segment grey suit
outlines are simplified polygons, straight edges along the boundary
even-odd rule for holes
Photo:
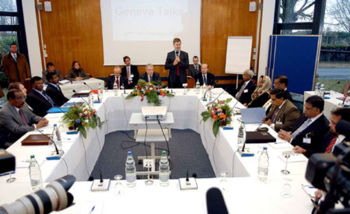
[[[22,119],[20,115],[14,106],[7,102],[4,106],[0,111],[0,124],[1,126],[9,131],[9,141],[14,142],[24,134],[29,131],[33,131],[34,129],[33,123],[34,124],[38,123],[41,119],[42,118],[38,116],[31,112],[28,108],[29,107],[23,106],[21,109],[28,123],[29,124],[25,124]]]

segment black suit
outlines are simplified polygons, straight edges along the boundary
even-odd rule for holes
[[[134,75],[132,79],[132,83],[128,84],[128,82],[125,83],[127,83],[126,86],[127,89],[131,89],[132,88],[136,85],[137,85],[139,78],[139,74],[137,66],[133,65],[130,65],[131,74]],[[126,67],[125,65],[122,69],[122,73],[121,75],[127,80],[128,80],[127,77],[127,72]]]
[[[321,143],[324,136],[329,130],[329,122],[326,117],[322,114],[322,115],[301,132],[292,140],[291,144],[294,146],[298,145],[306,150],[307,150],[306,156],[308,157],[312,155],[313,153],[322,152],[322,143]],[[293,132],[297,130],[308,118],[303,115],[302,115],[297,121],[294,127],[294,128]],[[307,134],[311,139],[311,143],[309,144],[303,142],[303,140],[306,136]]]
[[[206,86],[207,85],[215,86],[215,76],[212,74],[208,72],[207,73],[207,82]],[[198,80],[201,86],[202,86],[204,82],[202,73],[199,73],[195,78],[196,83],[197,81]]]
[[[176,55],[175,51],[170,51],[167,55],[165,66],[165,70],[169,70],[168,77],[168,82],[169,88],[182,88],[182,84],[187,82],[187,75],[186,70],[189,66],[189,62],[188,55],[185,51],[180,51],[179,56],[181,61],[177,65],[173,65],[174,60]],[[179,66],[179,77],[177,74],[177,66]]]
[[[248,108],[258,107],[262,107],[270,98],[270,95],[266,92],[265,92],[253,100],[248,104]]]
[[[33,89],[27,96],[26,101],[31,108],[33,109],[33,113],[39,116],[43,116],[42,117],[46,115],[48,110],[52,107],[53,107],[47,99],[43,97],[40,93]]]
[[[189,66],[189,73],[188,75],[193,77],[194,78],[199,74],[201,73],[201,66],[202,65],[198,64],[198,69],[195,69],[195,68],[194,64],[190,65]]]
[[[291,102],[292,100],[292,98],[289,91],[287,90],[285,91],[286,95],[286,99],[290,100]]]
[[[116,80],[115,76],[113,75],[111,76],[110,76],[106,79],[107,85],[107,89],[113,89],[114,84]],[[120,76],[120,87],[123,86],[124,86],[124,87],[128,85],[128,82],[126,77],[122,76]]]
[[[246,103],[248,104],[251,100],[251,96],[254,91],[256,87],[255,83],[251,80],[250,80],[248,84],[245,87],[241,95],[238,100],[239,100],[239,102],[243,104]],[[243,80],[239,87],[237,93],[236,91],[236,95],[244,85],[245,82]]]
[[[151,78],[151,81],[159,81],[161,80],[160,77],[159,73],[155,72],[154,72]],[[146,81],[148,81],[148,75],[146,71],[145,73],[141,74],[140,79],[142,79]]]
[[[58,84],[57,87],[59,88],[57,88],[50,83],[47,87],[46,89],[46,93],[51,97],[54,102],[56,106],[61,106],[68,101],[68,100],[63,94]]]

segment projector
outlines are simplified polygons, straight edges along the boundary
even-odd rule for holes
[[[141,109],[142,115],[142,117],[145,121],[147,117],[148,122],[150,120],[164,120],[166,117],[167,110],[167,106],[143,106]]]

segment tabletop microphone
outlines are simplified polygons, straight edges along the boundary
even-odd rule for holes
[[[228,214],[228,211],[223,197],[222,193],[219,189],[214,187],[214,188],[209,189],[206,194],[207,213],[210,214]]]
[[[89,86],[86,82],[83,82],[84,85],[88,87],[92,92],[93,90],[93,88]]]
[[[78,97],[81,98],[84,102],[85,103],[91,108],[92,108],[92,107],[88,101],[82,97]],[[71,90],[75,93],[77,93],[75,89]]]
[[[56,144],[52,138],[52,136],[50,136],[47,134],[43,133],[40,129],[36,128],[35,130],[37,131],[42,135],[48,137],[50,142],[52,142],[53,146],[54,144],[55,151],[58,156],[62,156],[61,155]]]

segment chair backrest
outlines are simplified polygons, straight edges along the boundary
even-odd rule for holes
[[[195,86],[195,79],[191,76],[187,76],[187,85],[188,83],[187,88],[194,88]]]

